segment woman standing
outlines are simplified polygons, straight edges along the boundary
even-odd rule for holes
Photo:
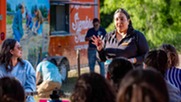
[[[102,61],[106,61],[108,59],[113,59],[119,57],[124,57],[126,58],[135,65],[135,67],[141,66],[144,58],[144,56],[149,50],[149,48],[146,40],[143,34],[133,28],[130,16],[124,9],[121,8],[117,10],[116,11],[114,14],[114,24],[116,29],[112,32],[107,34],[103,42],[99,37],[93,36],[92,41],[93,39],[93,44],[96,45],[99,55],[99,56]]]
[[[26,60],[21,59],[22,55],[22,48],[19,42],[14,39],[6,39],[3,43],[1,47],[0,54],[0,78],[3,77],[8,76],[17,78],[20,82],[25,90],[25,92],[31,92],[36,91],[35,71],[31,64]],[[34,102],[34,100],[32,96],[27,96],[26,98],[26,102]]]

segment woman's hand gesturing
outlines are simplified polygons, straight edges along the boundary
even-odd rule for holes
[[[101,51],[103,47],[103,43],[100,37],[96,37],[94,34],[92,38],[91,38],[93,42],[91,43],[94,44],[96,46],[98,51]]]

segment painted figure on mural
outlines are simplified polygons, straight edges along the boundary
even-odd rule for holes
[[[93,44],[91,43],[94,42],[90,39],[94,36],[97,36],[98,38],[98,36],[102,38],[104,38],[104,37],[106,34],[106,30],[104,28],[100,27],[100,22],[98,18],[94,18],[93,21],[93,27],[88,30],[86,35],[85,37],[85,41],[88,41],[89,42],[88,51],[88,60],[90,71],[90,72],[94,72],[96,61],[97,61],[100,68],[100,71],[101,75],[105,76],[105,73],[104,62],[100,62],[97,57],[96,55],[97,51],[96,46]]]
[[[22,38],[24,33],[23,32],[23,28],[22,23],[23,19],[22,15],[24,12],[24,5],[23,4],[19,4],[18,7],[18,9],[14,17],[13,22],[12,28],[13,30],[13,35],[14,39],[16,39],[19,43],[21,39]]]
[[[41,11],[37,8],[39,7],[35,7],[34,14],[35,16],[33,20],[33,26],[32,30],[34,34],[42,35],[43,29],[43,19]]]
[[[27,9],[26,11],[26,15],[25,13],[26,17],[26,26],[25,26],[27,30],[33,29],[32,28],[33,24],[32,19],[32,17],[28,11]]]

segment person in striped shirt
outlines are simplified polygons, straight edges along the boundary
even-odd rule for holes
[[[177,68],[176,66],[180,65],[179,64],[179,57],[177,52],[174,46],[170,44],[162,44],[160,47],[160,49],[164,50],[167,54],[168,58],[169,66],[168,70],[166,72],[165,76],[166,80],[167,80],[172,84],[181,90],[181,69]]]
[[[164,76],[166,72],[166,71],[168,68],[168,57],[166,52],[162,50],[158,49],[159,50],[152,50],[148,52],[145,56],[144,63],[144,69],[154,68],[155,69],[162,74],[163,79],[164,77]],[[181,92],[178,88],[173,85],[168,81],[165,78],[165,83],[166,83],[169,95],[169,102],[181,102]]]
[[[116,11],[114,14],[114,21],[115,29],[114,31],[107,34],[103,40],[102,41],[100,37],[93,36],[92,39],[94,45],[96,45],[99,55],[100,60],[102,61],[111,60],[115,58],[122,57],[123,57],[127,58],[130,62],[134,64],[135,67],[139,67],[142,66],[144,57],[145,55],[149,50],[148,44],[146,40],[146,39],[142,33],[138,31],[133,28],[130,16],[127,12],[127,11],[121,8],[117,10]]]

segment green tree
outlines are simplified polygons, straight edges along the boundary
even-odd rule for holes
[[[181,12],[181,1],[177,0],[102,0],[101,9],[101,19],[102,21],[106,21],[106,24],[102,23],[101,24],[106,27],[108,32],[113,30],[114,29],[113,18],[112,19],[115,10],[119,8],[123,8],[126,9],[131,16],[131,18],[134,28],[139,30],[143,32],[145,35],[149,43],[149,46],[152,48],[158,47],[160,44],[165,43],[169,43],[174,45],[179,49],[181,49],[181,45],[179,44],[181,37],[181,16],[180,18]],[[106,19],[110,18],[109,21]]]

